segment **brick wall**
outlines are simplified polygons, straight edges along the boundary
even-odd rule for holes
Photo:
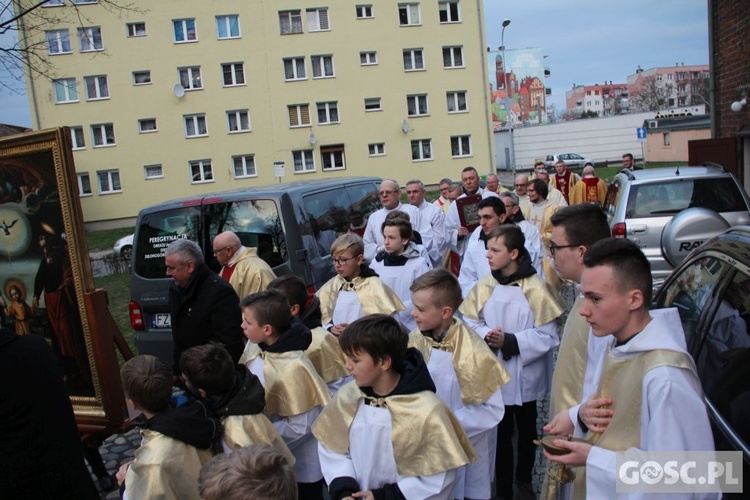
[[[713,27],[714,63],[714,74],[716,94],[716,105],[712,112],[716,114],[717,124],[717,138],[733,137],[744,127],[750,128],[750,104],[738,113],[731,111],[730,107],[733,102],[741,99],[743,95],[750,99],[750,0],[711,0],[713,7],[712,23]]]

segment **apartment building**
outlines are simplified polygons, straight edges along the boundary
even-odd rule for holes
[[[141,207],[174,198],[277,182],[276,171],[284,165],[283,181],[357,175],[391,177],[403,182],[414,177],[433,184],[443,177],[458,177],[462,168],[473,165],[483,174],[494,170],[482,0],[371,1],[367,3],[333,2],[313,5],[302,0],[204,1],[157,2],[135,1],[136,10],[113,13],[95,0],[52,0],[43,5],[44,14],[64,20],[41,27],[22,26],[31,43],[45,43],[46,55],[56,68],[53,79],[26,76],[34,128],[70,126],[81,201],[86,223],[134,218]],[[36,2],[22,0],[22,7]]]
[[[636,72],[627,77],[627,84],[634,110],[639,111],[659,110],[698,105],[708,105],[708,81],[710,74],[708,65],[686,65],[682,63],[676,63],[675,66],[663,67],[655,67],[643,70],[639,67]]]
[[[574,85],[572,89],[566,92],[566,110],[579,113],[590,112],[594,112],[601,116],[609,116],[623,114],[629,112],[628,86],[624,83],[614,84],[611,80],[601,85],[597,83],[593,85]]]

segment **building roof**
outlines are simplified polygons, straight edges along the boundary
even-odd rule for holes
[[[653,120],[646,120],[649,122],[656,122],[657,126],[648,128],[649,132],[657,132],[683,130],[706,129],[710,128],[711,119],[709,115],[692,115],[690,116],[683,116],[660,118],[656,118]],[[644,124],[648,127],[648,123]]]
[[[32,130],[26,127],[0,123],[0,137],[4,137],[14,135]]]

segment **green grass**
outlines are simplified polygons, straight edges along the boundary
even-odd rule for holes
[[[115,242],[120,238],[131,234],[134,232],[134,228],[131,227],[127,228],[121,228],[108,230],[92,231],[86,231],[86,238],[89,251],[96,251],[111,250]]]
[[[107,276],[94,277],[95,287],[104,289],[108,292],[109,308],[115,322],[118,326],[126,341],[136,355],[137,354],[134,336],[134,332],[130,324],[128,305],[130,300],[130,275],[126,273],[120,273]]]

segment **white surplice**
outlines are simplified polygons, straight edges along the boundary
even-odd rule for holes
[[[383,261],[373,260],[370,266],[372,270],[376,272],[383,283],[392,289],[401,300],[406,309],[393,316],[409,331],[416,329],[416,323],[411,314],[413,309],[410,287],[416,278],[431,270],[431,266],[421,255],[417,255],[413,258],[409,258],[403,266],[385,266]]]

